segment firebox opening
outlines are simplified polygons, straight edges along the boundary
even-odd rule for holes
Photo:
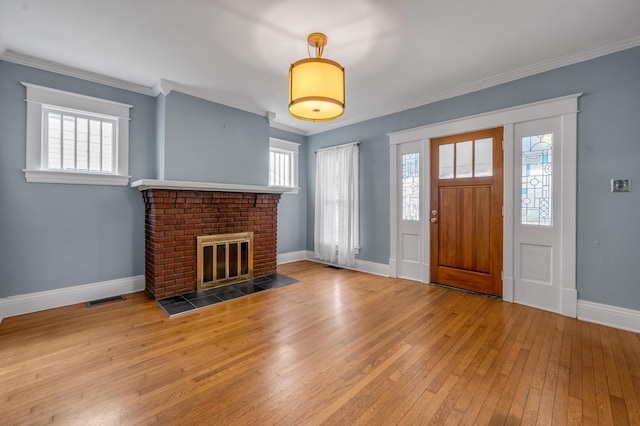
[[[252,279],[253,275],[253,232],[238,233],[204,236],[197,236],[197,289],[202,290],[213,287],[221,286]]]

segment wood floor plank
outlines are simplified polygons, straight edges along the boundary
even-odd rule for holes
[[[531,345],[524,344],[522,349],[528,352],[526,363],[517,385],[509,410],[507,417],[516,421],[518,421],[523,418],[523,413],[528,399],[535,370],[539,358],[539,354],[542,348],[542,342],[545,337],[548,328],[552,327],[549,321],[545,322],[540,320],[541,311],[537,311],[535,318],[532,322],[536,326],[531,328],[535,331],[535,337],[530,338],[534,334],[529,334]]]
[[[594,366],[595,392],[598,424],[613,425],[613,415],[611,407],[611,397],[608,386],[602,343],[600,339],[599,327],[591,325],[592,346],[592,350]]]
[[[353,425],[438,424],[640,424],[640,335],[584,322],[531,308],[403,279],[391,279],[348,270],[334,270],[308,261],[279,266],[279,272],[297,279],[296,283],[171,318],[142,293],[128,294],[126,300],[89,308],[81,304],[4,319],[0,326],[0,425],[72,424],[226,424],[230,425],[337,424]]]
[[[631,333],[620,330],[610,329],[606,329],[610,337],[611,350],[613,358],[613,362],[617,371],[623,397],[621,398],[625,405],[628,420],[630,424],[636,424],[640,425],[640,393],[636,392],[634,386],[632,373],[629,369],[626,361],[622,343],[620,339],[632,339],[636,337]]]
[[[559,374],[559,364],[564,330],[556,326],[548,360],[544,382],[538,414],[537,424],[546,425],[551,425],[553,422],[554,404],[561,402],[561,398],[556,394]]]

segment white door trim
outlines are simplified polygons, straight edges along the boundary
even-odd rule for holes
[[[513,302],[513,242],[514,238],[513,225],[514,202],[513,197],[514,166],[513,149],[513,132],[515,123],[523,122],[558,116],[563,116],[563,140],[565,152],[561,179],[563,187],[561,219],[563,223],[561,249],[562,250],[561,314],[572,317],[577,315],[576,264],[576,211],[577,127],[578,99],[581,93],[570,95],[429,125],[388,134],[390,147],[390,217],[390,276],[396,276],[397,272],[397,206],[399,201],[397,187],[397,145],[408,142],[423,141],[423,152],[429,152],[430,139],[462,133],[502,126],[504,127],[504,212],[503,233],[504,237],[503,280],[503,300]],[[422,261],[429,260],[429,229],[423,216],[423,240]],[[425,191],[423,199],[429,200],[430,178],[428,171],[423,174]],[[430,276],[428,268],[423,276],[423,282],[430,282]],[[422,215],[427,210],[421,208]]]

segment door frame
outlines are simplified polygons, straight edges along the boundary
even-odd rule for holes
[[[551,117],[561,117],[562,123],[563,155],[563,165],[560,179],[562,183],[561,215],[562,227],[560,247],[561,253],[560,277],[561,281],[560,302],[560,314],[576,318],[577,312],[576,268],[576,201],[577,167],[577,127],[578,99],[583,93],[570,95],[447,121],[405,130],[388,134],[390,147],[390,277],[397,277],[397,208],[400,195],[397,190],[398,145],[403,143],[421,141],[423,145],[421,164],[421,199],[422,243],[421,258],[423,282],[430,283],[430,230],[424,215],[427,211],[426,200],[430,200],[430,175],[424,164],[430,164],[430,139],[501,126],[504,128],[503,155],[504,167],[503,186],[503,301],[514,302],[514,219],[516,206],[514,198],[514,127],[516,123],[531,121]]]

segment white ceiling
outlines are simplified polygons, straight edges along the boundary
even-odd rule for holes
[[[5,59],[18,55],[27,55],[148,87],[162,85],[261,114],[275,112],[274,126],[310,134],[417,106],[436,100],[620,49],[640,45],[640,0],[324,0],[317,2],[288,0],[0,0],[0,51]],[[324,57],[338,61],[346,68],[346,112],[339,120],[322,123],[312,123],[298,120],[288,115],[288,70],[291,63],[308,56],[306,38],[310,32],[324,32],[329,38]]]

